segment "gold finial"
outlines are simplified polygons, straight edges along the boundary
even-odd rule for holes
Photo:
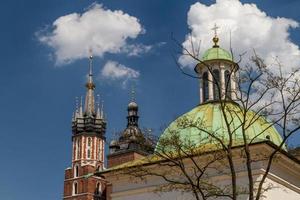
[[[219,28],[215,22],[214,28],[213,26],[212,30],[214,31],[214,35],[215,34],[213,39],[214,45],[213,47],[219,47],[218,43],[219,41],[219,39],[217,35],[217,31],[220,27]]]

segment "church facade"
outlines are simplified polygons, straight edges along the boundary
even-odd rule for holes
[[[218,42],[218,36],[213,37],[214,46],[203,54],[202,62],[195,66],[195,72],[200,76],[200,104],[171,123],[162,134],[156,145],[148,139],[139,127],[138,121],[139,117],[138,111],[139,107],[133,97],[128,106],[127,126],[117,139],[110,141],[107,157],[107,167],[105,167],[105,141],[106,121],[103,115],[103,108],[95,104],[94,89],[92,70],[92,57],[90,57],[90,69],[86,89],[85,105],[81,102],[77,108],[72,120],[72,140],[73,144],[72,155],[72,167],[65,169],[64,194],[63,199],[76,200],[146,200],[150,199],[175,200],[193,199],[192,193],[175,190],[157,192],[157,188],[167,182],[160,176],[148,176],[146,181],[135,179],[128,173],[118,173],[126,168],[136,166],[141,163],[155,171],[174,173],[168,165],[160,165],[161,160],[150,161],[154,155],[159,154],[164,145],[163,140],[171,136],[171,132],[179,132],[179,138],[184,143],[187,138],[194,143],[196,148],[201,149],[207,153],[195,158],[201,162],[208,160],[212,154],[209,148],[214,142],[205,131],[200,131],[190,127],[180,128],[183,120],[198,121],[203,122],[206,128],[219,134],[224,134],[221,139],[225,142],[228,138],[224,133],[224,120],[219,100],[229,102],[225,105],[234,111],[240,109],[234,101],[238,90],[236,82],[239,68],[237,64],[233,61],[232,56],[229,52],[219,47]],[[289,154],[284,145],[279,153],[276,161],[273,165],[264,184],[266,188],[262,199],[279,200],[283,199],[296,200],[300,199],[300,159]],[[258,160],[252,168],[254,182],[259,182],[266,170],[266,164],[264,159],[260,159],[262,155],[270,154],[276,147],[282,143],[282,138],[273,125],[261,134],[256,133],[263,131],[268,122],[262,117],[258,123],[253,124],[253,128],[247,134],[250,138],[254,138],[249,147],[253,156]],[[244,158],[240,156],[243,141],[240,132],[236,131],[234,138],[233,155],[237,155],[234,163],[237,169],[237,183],[241,186],[247,186],[248,182]],[[225,187],[231,184],[230,178],[227,174],[214,171],[210,171],[208,178],[221,187]],[[193,165],[192,160],[186,159],[182,161],[187,168]],[[238,197],[243,200],[248,198],[247,193]],[[216,89],[215,81],[219,83],[219,93]],[[232,119],[234,124],[240,123],[236,119]],[[229,199],[226,197],[218,197],[217,199]],[[219,150],[214,148],[214,152]],[[220,167],[216,165],[214,169]],[[208,69],[208,65],[212,67]]]

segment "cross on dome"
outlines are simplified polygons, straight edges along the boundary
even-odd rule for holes
[[[213,29],[212,27],[213,32],[214,30],[215,36],[216,38],[217,36],[217,31],[220,27],[219,28],[215,22]]]
[[[215,34],[213,39],[214,45],[213,47],[217,47],[215,48],[219,47],[218,43],[219,39],[217,35],[217,31],[220,27],[219,28],[215,22],[213,29],[212,27],[213,32],[214,30],[214,34]]]

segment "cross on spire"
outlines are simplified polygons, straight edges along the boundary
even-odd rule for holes
[[[217,31],[220,27],[219,28],[215,22],[213,29],[212,27],[213,32],[214,30],[215,36],[216,38],[217,36]]]
[[[90,47],[89,52],[89,67],[88,80],[86,84],[87,91],[86,95],[85,104],[85,113],[90,116],[94,114],[95,112],[95,100],[94,93],[95,85],[93,82],[93,71],[92,67],[93,67],[92,59],[93,61],[92,50]]]
[[[89,48],[89,61],[90,59],[89,68],[89,76],[93,75],[92,74],[92,67],[93,53],[92,48]]]

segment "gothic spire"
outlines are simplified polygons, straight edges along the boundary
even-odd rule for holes
[[[89,69],[88,80],[86,84],[87,92],[86,91],[85,105],[85,109],[84,111],[86,115],[91,116],[95,114],[95,101],[94,94],[95,84],[93,82],[93,76],[92,65],[93,57],[94,56],[90,55],[89,60]]]

